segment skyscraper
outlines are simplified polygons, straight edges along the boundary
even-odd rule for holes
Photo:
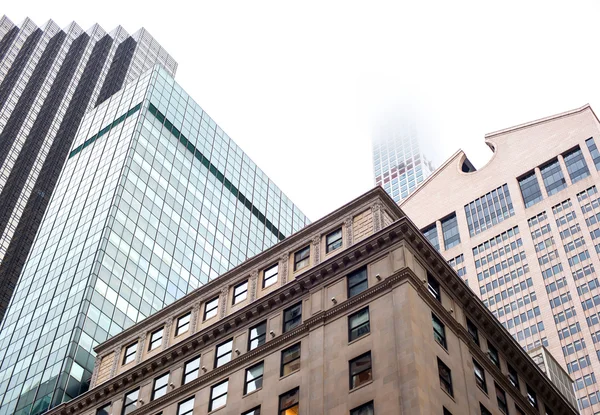
[[[94,365],[93,347],[132,325],[305,226],[307,219],[276,186],[162,68],[157,67],[129,84],[84,116],[11,301],[0,332],[0,413],[38,413],[87,390]]]
[[[29,18],[19,25],[14,24],[4,15],[0,20],[0,321],[3,316],[68,152],[83,115],[155,64],[160,63],[173,75],[178,65],[143,28],[131,36],[119,26],[108,34],[98,24],[85,31],[73,22],[63,30],[51,21],[39,28]]]
[[[519,343],[528,351],[543,344],[574,380],[579,407],[584,415],[597,413],[600,409],[600,385],[596,373],[600,374],[600,284],[598,278],[600,267],[600,228],[600,154],[596,145],[600,135],[600,123],[590,106],[586,105],[577,109],[486,135],[485,142],[494,151],[491,159],[481,170],[475,171],[463,152],[459,150],[401,204],[402,208],[421,229],[427,238],[445,257]]]
[[[406,117],[392,117],[377,124],[378,129],[372,140],[373,148],[373,161],[375,180],[375,185],[382,186],[387,193],[398,203],[405,198],[425,179],[435,170],[431,160],[423,150],[423,137],[419,137],[419,132],[415,121]]]

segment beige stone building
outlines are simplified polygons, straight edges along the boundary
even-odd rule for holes
[[[574,380],[579,406],[583,414],[600,414],[600,387],[596,373],[600,374],[600,287],[596,270],[600,269],[600,201],[598,192],[600,185],[600,154],[596,145],[600,139],[600,124],[590,105],[578,109],[485,135],[485,143],[494,151],[491,160],[477,172],[462,151],[457,152],[400,205],[403,210],[425,234],[483,302],[526,350],[544,345]]]
[[[544,375],[525,352],[381,188],[376,188],[193,292],[95,348],[98,356],[89,392],[52,410],[48,414],[121,415],[127,414],[197,415],[216,414],[340,415],[399,414],[421,415],[576,414],[575,408]]]

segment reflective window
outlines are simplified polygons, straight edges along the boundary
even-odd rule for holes
[[[548,196],[550,196],[558,192],[566,187],[566,181],[562,172],[558,159],[555,159],[540,168],[541,173]]]
[[[302,321],[302,303],[299,303],[285,310],[284,311],[284,318],[283,331],[284,333],[300,325]]]
[[[496,348],[488,342],[488,356],[491,361],[498,367],[500,368],[500,361],[498,352]]]
[[[447,349],[446,337],[445,332],[445,327],[441,321],[440,322],[439,318],[432,313],[432,318],[434,338],[440,345],[446,349]]]
[[[259,406],[247,411],[242,413],[242,415],[260,415],[261,413],[261,407]]]
[[[460,243],[460,238],[457,221],[456,214],[453,214],[446,218],[441,221],[444,242],[444,246],[446,250],[451,248]]]
[[[538,407],[537,396],[535,392],[531,389],[529,385],[526,385],[527,393],[527,397],[529,402],[531,406],[537,409]]]
[[[586,144],[597,170],[600,170],[600,152],[597,147],[593,138],[590,138],[586,140]]]
[[[294,254],[294,271],[296,271],[306,267],[309,265],[310,257],[310,246],[307,246]]]
[[[512,386],[518,389],[519,389],[519,381],[517,371],[509,364],[507,364],[508,370],[508,379]]]
[[[161,346],[162,345],[163,335],[164,329],[162,328],[152,333],[150,337],[149,351],[153,350]]]
[[[532,172],[524,177],[518,180],[525,206],[527,208],[533,205],[542,200],[542,195],[535,172]]]
[[[479,341],[478,330],[476,326],[468,319],[467,320],[467,330],[473,341],[479,346]]]
[[[151,400],[157,399],[167,394],[167,390],[169,377],[169,373],[166,374],[154,379],[154,381],[152,393]]]
[[[342,247],[342,228],[337,229],[337,230],[330,233],[326,236],[326,253],[329,253],[341,247]]]
[[[507,184],[505,184],[499,187],[464,206],[470,236],[473,236],[493,226],[514,215],[514,209]]]
[[[216,348],[215,363],[215,368],[219,367],[231,361],[233,340],[231,339],[221,344]]]
[[[487,386],[484,369],[481,366],[477,361],[473,360],[474,370],[474,372],[476,383],[483,391],[487,393]]]
[[[349,331],[349,341],[352,341],[370,332],[370,326],[369,309],[370,308],[366,307],[352,314],[348,317]]]
[[[497,401],[498,406],[501,412],[505,414],[509,413],[508,412],[508,408],[505,391],[501,388],[494,382],[495,386]]]
[[[184,367],[183,384],[185,384],[197,378],[199,374],[200,362],[200,356],[199,356],[185,363]]]
[[[353,389],[362,385],[372,380],[372,373],[371,354],[372,353],[368,352],[354,359],[350,360],[349,364],[350,368],[350,389]]]
[[[302,344],[298,343],[282,351],[281,359],[281,363],[280,376],[285,376],[297,370],[299,370],[300,366],[301,349],[301,345]]]
[[[437,360],[438,364],[438,368],[440,384],[441,388],[447,392],[451,396],[453,396],[453,389],[452,385],[451,372],[449,368],[438,358]]]
[[[247,297],[248,286],[248,282],[247,280],[234,287],[233,291],[233,295],[232,304],[234,305],[240,302],[245,300]]]
[[[564,155],[564,160],[572,182],[573,184],[589,175],[589,171],[584,159],[583,155],[579,147],[577,147]]]
[[[192,397],[178,404],[178,408],[177,415],[189,415],[193,414],[193,409],[195,400],[194,397]]]
[[[275,264],[269,268],[264,271],[263,278],[263,288],[266,288],[276,283],[278,278],[278,264]]]
[[[218,311],[218,306],[219,298],[217,297],[205,303],[204,317],[204,320],[207,320],[211,318],[216,316]]]
[[[258,347],[266,342],[266,321],[251,328],[249,332],[249,345],[248,350],[252,350]]]
[[[137,347],[137,342],[126,347],[123,361],[123,365],[125,365],[135,361],[136,357]]]
[[[441,302],[441,291],[439,283],[428,271],[427,273],[427,277],[428,289],[429,291],[435,299],[439,302]]]
[[[295,415],[299,413],[299,388],[296,388],[279,396],[279,415]]]
[[[480,409],[481,415],[492,415],[492,414],[484,405],[480,403]]]
[[[368,288],[367,269],[366,267],[362,267],[347,276],[348,292],[348,299],[364,291]]]
[[[439,251],[440,249],[438,236],[437,227],[435,223],[423,229],[422,232],[424,235],[433,246]]]
[[[246,370],[244,390],[244,394],[250,393],[258,389],[262,388],[263,380],[264,367],[264,363],[260,362]]]
[[[212,387],[211,388],[210,400],[209,405],[209,412],[221,407],[225,406],[227,402],[228,384],[228,379]]]
[[[353,409],[350,411],[350,415],[373,415],[375,414],[373,401],[372,401]]]
[[[178,318],[175,332],[175,336],[177,336],[188,331],[190,326],[191,316],[191,312],[189,312],[179,318]]]
[[[124,398],[122,411],[122,415],[126,415],[135,410],[138,406],[139,388],[126,394]]]
[[[110,415],[111,413],[111,403],[109,403],[98,409],[96,411],[96,415]]]

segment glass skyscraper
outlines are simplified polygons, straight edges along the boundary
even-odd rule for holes
[[[226,271],[304,227],[307,223],[306,217],[161,67],[156,67],[109,98],[84,117],[12,298],[0,331],[0,414],[36,414],[87,390],[94,363],[93,347]]]
[[[398,203],[405,198],[424,180],[432,174],[435,169],[431,161],[423,151],[423,144],[419,136],[417,127],[414,121],[401,117],[393,118],[379,124],[378,129],[372,140],[373,146],[373,160],[375,184],[383,187],[386,192]]]
[[[0,321],[3,316],[66,158],[84,114],[95,107],[145,71],[160,63],[173,75],[178,65],[155,40],[142,28],[131,36],[120,26],[107,34],[98,24],[85,31],[74,22],[62,29],[51,20],[39,27],[28,18],[17,26],[4,15],[0,20]]]

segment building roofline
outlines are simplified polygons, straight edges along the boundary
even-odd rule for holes
[[[276,244],[212,280],[158,311],[95,347],[94,351],[99,354],[113,347],[131,334],[140,330],[145,326],[149,326],[161,321],[170,315],[174,311],[184,306],[191,301],[200,297],[206,293],[215,291],[219,287],[228,284],[234,279],[245,273],[248,273],[277,252],[283,250],[287,247],[305,239],[315,232],[320,230],[325,224],[336,219],[344,216],[359,206],[364,205],[367,201],[379,198],[397,219],[405,217],[404,213],[389,195],[379,186],[364,193],[335,211],[310,224]]]
[[[588,103],[580,107],[570,110],[535,120],[520,124],[510,127],[485,134],[485,139],[486,139],[513,132],[545,123],[557,120],[558,119],[570,116],[589,110],[591,111],[597,121],[600,122],[600,121],[591,107],[589,103]]]

